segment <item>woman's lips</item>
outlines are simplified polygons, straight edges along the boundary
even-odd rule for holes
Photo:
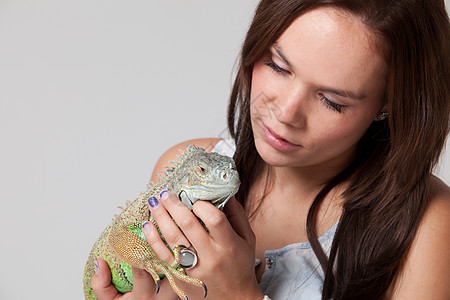
[[[273,147],[278,150],[283,151],[287,151],[297,149],[303,146],[297,145],[289,142],[279,136],[270,130],[267,126],[263,125],[263,130],[265,141]]]

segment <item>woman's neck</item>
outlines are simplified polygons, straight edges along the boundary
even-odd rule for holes
[[[292,191],[296,193],[307,194],[312,193],[317,194],[323,186],[340,173],[347,167],[347,163],[345,166],[336,166],[324,165],[301,167],[280,167],[270,166],[269,176],[273,186],[286,191]]]
[[[328,178],[316,176],[310,176],[298,169],[267,166],[261,172],[251,190],[250,206],[247,206],[252,226],[257,236],[264,237],[258,245],[261,253],[268,249],[276,249],[292,243],[308,241],[306,230],[306,218],[312,203]],[[315,216],[316,231],[319,236],[325,233],[339,220],[342,210],[342,192],[345,188],[345,184],[341,184],[332,189],[321,202],[317,208]],[[271,227],[290,229],[281,232]],[[267,239],[267,234],[273,237]]]

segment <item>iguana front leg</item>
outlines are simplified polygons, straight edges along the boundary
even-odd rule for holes
[[[180,246],[174,247],[173,251],[175,259],[173,263],[169,264],[163,260],[159,259],[145,240],[142,233],[142,224],[135,225],[115,227],[112,231],[109,238],[109,244],[120,258],[133,267],[143,269],[150,273],[157,286],[157,292],[159,291],[160,283],[160,276],[157,274],[164,274],[169,281],[172,288],[181,299],[187,300],[188,298],[184,291],[178,287],[175,281],[175,277],[189,284],[204,288],[204,295],[206,298],[207,290],[205,284],[198,279],[187,276],[182,268],[178,267],[180,262]]]

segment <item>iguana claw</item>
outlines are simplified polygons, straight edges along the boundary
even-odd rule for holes
[[[158,294],[160,290],[160,281],[158,278],[157,283],[157,287],[156,294]]]

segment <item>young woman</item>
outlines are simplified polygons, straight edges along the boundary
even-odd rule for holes
[[[240,64],[232,92],[228,117],[232,141],[211,139],[187,141],[202,147],[214,146],[213,150],[234,155],[242,183],[239,193],[225,206],[229,218],[209,204],[199,201],[194,206],[194,213],[208,226],[208,233],[187,208],[176,206],[169,192],[150,208],[170,246],[179,244],[192,245],[196,250],[200,263],[186,274],[201,279],[208,286],[208,299],[385,299],[450,299],[450,189],[431,174],[442,150],[449,127],[450,49],[449,21],[443,1],[435,0],[322,0],[261,0],[241,51]],[[177,299],[165,280],[158,295],[150,275],[141,270],[134,270],[135,287],[131,293],[120,295],[110,284],[108,266],[99,260],[99,270],[91,282],[99,299]],[[147,240],[161,258],[172,262],[172,255],[162,242],[154,227],[145,228]],[[174,157],[180,145],[176,145],[162,156],[154,169],[158,172],[166,162]],[[203,298],[201,289],[180,284],[192,300]],[[185,237],[168,216],[168,211],[183,230]]]

